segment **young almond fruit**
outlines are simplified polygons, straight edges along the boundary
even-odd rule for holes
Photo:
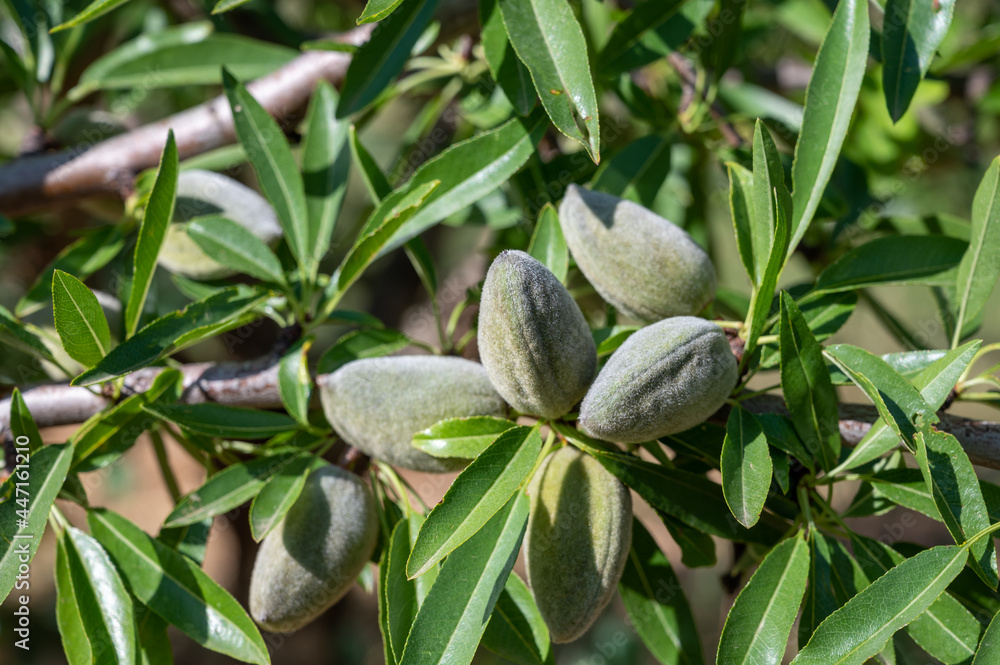
[[[255,621],[266,630],[285,633],[295,631],[312,621],[346,594],[370,558],[376,545],[378,530],[377,512],[370,491],[358,476],[336,466],[325,466],[310,473],[300,495],[283,519],[263,541],[257,554],[250,583],[250,612]]]
[[[715,270],[707,254],[685,231],[640,205],[611,195],[570,185],[559,208],[559,218],[567,244],[579,268],[602,297],[624,314],[635,319],[651,322],[670,317],[695,314],[713,300],[716,283]]]
[[[639,443],[686,430],[702,422],[720,408],[737,383],[738,367],[725,334],[717,324],[695,317],[674,317],[646,327],[634,333],[608,360],[582,402],[578,424],[584,432],[598,438],[623,443]]]
[[[498,256],[489,269],[483,288],[479,316],[478,343],[481,360],[495,388],[510,405],[520,412],[547,418],[558,418],[570,410],[585,394],[595,375],[597,363],[596,347],[586,320],[567,290],[544,264],[522,251],[505,251]]]
[[[543,462],[529,485],[530,510],[525,543],[528,581],[540,612],[549,629],[553,642],[564,643],[576,640],[590,627],[614,595],[625,565],[631,543],[632,513],[631,497],[627,488],[595,459],[571,446],[566,446],[549,455]]]
[[[171,272],[197,280],[215,279],[232,275],[234,271],[209,256],[188,236],[186,228],[188,220],[207,215],[219,215],[239,224],[269,245],[275,245],[282,236],[282,229],[274,209],[261,195],[236,180],[212,171],[200,170],[186,170],[178,175],[174,222],[169,226],[165,240],[157,259],[159,263]]]
[[[350,362],[332,373],[317,377],[323,408],[328,421],[347,443],[374,458],[396,466],[427,472],[443,472],[463,468],[468,460],[435,457],[421,451],[411,445],[413,435],[445,419],[475,416],[505,417],[508,407],[493,387],[482,365],[462,358],[414,355],[363,359]]]

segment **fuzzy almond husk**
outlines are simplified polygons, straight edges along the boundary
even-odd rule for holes
[[[328,421],[345,441],[369,456],[392,465],[426,472],[445,472],[459,469],[467,464],[467,460],[433,457],[410,445],[413,435],[445,419],[474,416],[506,416],[507,406],[493,387],[483,365],[462,358],[414,355],[363,359],[350,362],[332,373],[317,377],[323,408]]]
[[[372,555],[377,542],[378,524],[376,509],[370,491],[358,476],[336,466],[325,466],[311,473],[299,497],[283,519],[263,541],[257,554],[250,583],[250,612],[255,621],[266,630],[285,633],[295,631],[312,621],[346,594]]]
[[[573,642],[584,634],[615,594],[631,545],[632,505],[629,490],[595,459],[567,445],[546,458],[529,485],[530,511],[525,542],[527,576],[536,603],[555,643]]]
[[[651,322],[670,317],[696,314],[714,299],[716,274],[708,255],[684,230],[642,206],[615,196],[570,185],[559,208],[559,218],[567,244],[580,269],[602,297],[627,316],[643,321]]]
[[[588,325],[580,309],[567,290],[544,264],[522,251],[505,251],[495,259],[488,272],[483,288],[479,316],[478,343],[481,360],[494,386],[503,398],[519,412],[549,418],[557,418],[568,412],[585,394],[596,373],[597,360],[596,347]]]
[[[738,368],[727,339],[720,327],[709,321],[695,317],[674,317],[643,328],[632,335],[608,360],[582,402],[578,424],[587,434],[605,440],[626,443],[640,443],[683,431],[701,423],[721,407],[737,383]]]

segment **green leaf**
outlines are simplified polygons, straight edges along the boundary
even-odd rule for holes
[[[253,79],[266,75],[293,60],[298,55],[294,49],[260,40],[234,34],[212,34],[212,24],[205,22],[197,22],[163,30],[158,33],[145,33],[140,37],[121,46],[98,59],[85,70],[76,86],[68,94],[69,99],[77,101],[97,90],[124,90],[140,87],[150,89],[218,85],[222,82],[221,69],[224,65],[238,79]]]
[[[835,334],[848,320],[856,307],[858,300],[857,292],[846,291],[821,295],[815,298],[810,297],[804,298],[798,302],[802,314],[816,339],[821,342]],[[760,365],[763,369],[778,365],[780,361],[780,350],[775,344],[762,350]],[[771,333],[778,333],[777,322]],[[844,382],[849,381],[844,376]]]
[[[585,36],[567,0],[499,0],[499,6],[508,37],[519,59],[528,69],[544,108],[555,126],[568,137],[584,145],[595,163],[600,162],[600,132],[596,94],[591,76]]]
[[[278,524],[301,493],[309,473],[326,463],[312,455],[304,454],[293,457],[284,464],[266,481],[254,498],[249,511],[251,534],[255,541],[260,542]]]
[[[669,515],[658,512],[659,517],[666,527],[672,539],[681,550],[681,561],[684,566],[691,568],[714,566],[717,561],[715,543],[711,536],[689,526]]]
[[[782,660],[789,635],[805,590],[810,561],[808,546],[800,534],[781,542],[766,556],[738,596],[729,612],[719,643],[718,654],[719,662],[761,665],[778,665]]]
[[[823,469],[832,469],[837,463],[841,445],[836,393],[829,377],[821,349],[797,306],[787,293],[781,292],[780,318],[781,380],[785,401],[791,415],[791,419],[796,431],[809,452]]]
[[[991,663],[1000,662],[1000,612],[993,617],[977,649],[972,665],[990,665]]]
[[[815,529],[809,533],[810,559],[808,582],[798,634],[799,644],[805,645],[819,624],[869,584],[867,577],[848,551],[836,540]]]
[[[942,285],[952,283],[955,276],[954,269],[960,262],[968,244],[961,240],[945,236],[931,235],[914,235],[910,236],[887,236],[874,239],[851,250],[825,269],[817,279],[815,290],[819,292],[831,292],[864,288],[879,285]]]
[[[214,6],[212,10],[212,14],[215,15],[223,13],[242,6],[251,0],[219,0]]]
[[[787,527],[782,521],[766,513],[752,529],[746,529],[731,516],[719,485],[702,475],[651,463],[634,456],[590,447],[576,437],[572,442],[602,463],[605,468],[636,492],[654,508],[677,518],[689,525],[708,534],[729,540],[770,545],[778,541]]]
[[[18,448],[26,448],[33,453],[41,448],[43,444],[42,437],[19,388],[15,387],[10,398],[9,426],[12,442]]]
[[[53,311],[55,328],[68,355],[86,367],[91,367],[101,360],[111,348],[110,330],[104,313],[95,295],[79,280],[71,275],[57,269],[53,274],[52,285]]]
[[[793,661],[794,665],[860,665],[880,652],[892,634],[915,619],[929,607],[961,570],[968,556],[966,549],[954,546],[940,546],[925,551],[904,561],[882,576],[824,621],[817,629],[808,643]]]
[[[379,592],[384,598],[384,608],[388,647],[391,652],[392,662],[396,663],[402,655],[408,634],[421,604],[417,591],[417,582],[408,578],[406,574],[406,563],[410,554],[411,542],[417,535],[410,530],[416,531],[423,520],[422,515],[414,514],[414,519],[400,519],[393,529],[385,555],[384,570],[380,570],[381,586]]]
[[[443,665],[447,663],[467,663],[471,661],[520,548],[527,523],[529,502],[525,494],[519,492],[476,533],[445,560],[437,579],[420,608],[407,638],[405,648],[399,660],[401,665]]]
[[[494,79],[498,84],[511,104],[520,116],[526,116],[534,109],[536,96],[529,71],[519,59],[510,44],[498,4],[498,0],[479,0],[479,15],[481,27],[481,42],[486,62]]]
[[[350,146],[354,161],[360,171],[363,180],[373,201],[377,205],[392,192],[392,188],[384,174],[369,152],[360,141],[354,125],[350,125]]]
[[[144,210],[134,251],[132,277],[124,315],[125,337],[130,337],[136,332],[156,266],[158,256],[173,217],[179,168],[177,148],[172,130],[169,130],[166,145],[162,154],[155,181]]]
[[[864,76],[869,49],[870,28],[867,2],[863,0],[845,0],[838,3],[829,29],[818,52],[806,94],[804,114],[792,168],[793,208],[789,248],[792,252],[804,234],[817,210],[824,191],[831,176],[847,132]]]
[[[387,20],[383,20],[367,42],[360,47],[353,57],[344,78],[340,99],[336,111],[336,118],[343,118],[362,110],[375,100],[403,69],[415,45],[433,17],[437,7],[437,0],[403,0]]]
[[[956,281],[956,293],[955,300],[957,311],[955,329],[952,346],[956,347],[961,339],[975,330],[967,330],[970,323],[978,327],[974,322],[982,311],[1000,275],[1000,156],[993,161],[978,188],[973,202],[972,215],[972,233],[970,245],[959,265]]]
[[[57,619],[68,660],[72,665],[95,662],[122,665],[135,663],[136,635],[132,601],[107,553],[94,538],[69,525],[57,540],[56,582],[58,590]]]
[[[784,206],[780,204],[780,195],[776,188],[772,193],[776,201],[775,205],[774,236],[770,242],[770,250],[760,283],[754,289],[749,309],[750,317],[747,326],[745,354],[752,354],[756,346],[757,340],[763,331],[769,316],[771,304],[774,299],[774,293],[785,263],[789,229]],[[755,188],[759,178],[755,178]],[[755,221],[755,227],[761,222]]]
[[[894,503],[926,515],[932,519],[942,521],[941,516],[927,483],[924,477],[919,469],[905,468],[885,469],[865,477],[871,482],[873,491],[876,495],[884,497]]]
[[[306,119],[306,132],[302,157],[302,170],[309,224],[307,240],[311,253],[311,270],[314,275],[321,261],[329,251],[336,223],[342,209],[347,189],[351,156],[347,141],[349,125],[336,119],[335,112],[339,97],[335,90],[324,80],[317,85]]]
[[[433,259],[425,242],[418,236],[408,241],[404,247],[405,252],[427,293],[432,300],[436,297],[438,288],[436,272]]]
[[[976,473],[963,448],[956,438],[951,434],[934,430],[916,432],[916,459],[943,520],[956,543],[962,545],[969,538],[990,526],[990,520]],[[998,585],[996,553],[993,538],[979,538],[970,545],[970,565],[990,588],[996,589]]]
[[[912,378],[912,383],[931,410],[936,411],[940,408],[979,349],[981,342],[977,340],[939,356]],[[874,423],[869,431],[840,466],[843,470],[854,468],[873,460],[894,448],[898,445],[898,437],[892,428],[881,418]],[[910,366],[910,362],[916,362],[935,357],[929,354],[938,352],[911,352],[918,355],[909,354],[889,360],[891,368],[901,371]]]
[[[119,253],[124,245],[124,235],[118,226],[108,225],[99,228],[65,247],[45,269],[28,291],[18,302],[15,311],[17,316],[24,317],[44,307],[50,301],[52,290],[52,281],[55,270],[60,270],[76,276],[82,281],[107,264]]]
[[[203,216],[193,220],[186,225],[187,234],[209,257],[237,271],[261,280],[283,284],[285,279],[279,259],[263,241],[242,225],[220,216]]]
[[[351,361],[362,358],[377,357],[389,355],[410,346],[413,342],[409,337],[399,331],[388,329],[369,329],[353,331],[343,336],[320,357],[317,367],[317,374],[329,374]]]
[[[33,558],[43,535],[50,510],[57,495],[65,480],[72,458],[73,450],[71,445],[46,445],[36,452],[31,454],[26,462],[21,456],[24,451],[17,451],[16,460],[17,464],[10,476],[0,487],[0,496],[7,496],[6,500],[0,502],[0,597],[6,598],[16,583],[20,564],[28,564]],[[18,488],[17,483],[28,483]]]
[[[26,325],[19,321],[4,307],[0,305],[0,339],[28,353],[52,361],[52,355],[37,334],[31,330]]]
[[[528,249],[528,253],[547,267],[556,277],[559,281],[565,283],[569,264],[569,252],[558,219],[558,214],[554,206],[550,202],[541,209]]]
[[[651,535],[637,519],[633,519],[632,544],[623,574],[618,586],[620,594],[636,631],[646,646],[659,662],[692,665],[700,665],[705,663],[692,613],[679,581],[667,558],[662,552]]]
[[[169,421],[201,434],[226,438],[243,438],[262,439],[297,428],[296,421],[286,415],[279,413],[213,403],[200,403],[198,404],[151,404],[142,406],[144,410],[159,418]]]
[[[391,14],[403,0],[368,0],[368,1],[361,15],[357,20],[358,25],[380,21]]]
[[[295,453],[279,453],[231,465],[213,475],[200,487],[181,499],[165,520],[163,527],[168,528],[190,525],[224,513],[241,505],[257,495],[267,482],[298,457]]]
[[[727,431],[721,454],[721,472],[723,493],[731,512],[743,526],[750,528],[757,522],[767,497],[772,475],[772,465],[766,437],[754,414],[738,406],[730,412],[727,423]]]
[[[752,172],[739,164],[734,162],[726,162],[730,185],[729,204],[740,258],[745,270],[752,281],[756,283],[755,256],[753,242],[754,218],[754,180]]]
[[[591,186],[592,190],[605,192],[619,197],[632,200],[648,208],[654,207],[656,198],[670,172],[673,144],[668,138],[656,135],[648,135],[635,140],[602,164],[595,174]]]
[[[548,628],[543,619],[531,592],[518,575],[512,572],[508,577],[504,588],[496,602],[490,621],[482,638],[482,645],[499,656],[520,665],[547,665],[554,662]]]
[[[459,474],[441,500],[428,515],[420,530],[407,564],[407,573],[410,578],[418,577],[479,531],[512,497],[531,472],[541,450],[542,442],[537,425],[533,428],[522,426],[511,428],[501,435],[467,467]]]
[[[358,240],[338,269],[336,284],[338,292],[344,292],[359,278],[362,273],[378,256],[391,240],[398,237],[397,233],[427,201],[429,196],[439,185],[440,181],[435,180],[411,189],[399,190],[385,199],[384,203],[392,206],[381,223]],[[380,213],[381,207],[373,213],[373,217]]]
[[[131,591],[138,600],[204,647],[242,661],[264,665],[270,662],[266,646],[256,627],[238,602],[189,559],[144,533],[140,528],[119,515],[105,510],[88,512],[88,522],[91,532],[108,552]]]
[[[251,310],[265,300],[269,294],[239,286],[226,289],[203,300],[193,302],[182,310],[169,314],[150,323],[128,340],[116,347],[93,368],[81,374],[72,381],[70,385],[90,385],[130,373],[155,362],[168,354],[206,337],[237,327],[255,318]]]
[[[278,385],[280,398],[288,413],[304,426],[309,426],[308,415],[309,403],[312,390],[312,379],[309,371],[307,355],[313,340],[311,336],[301,339],[292,346],[279,361],[278,376]]]
[[[111,11],[128,2],[128,0],[95,0],[78,13],[70,20],[58,25],[51,30],[53,33],[87,23]]]
[[[223,85],[232,110],[236,135],[248,155],[262,191],[274,208],[283,229],[285,238],[299,266],[306,270],[309,265],[314,248],[309,245],[310,239],[308,213],[303,180],[284,134],[274,119],[230,72],[223,69]]]
[[[623,19],[615,27],[598,59],[603,72],[612,75],[626,72],[641,66],[681,46],[694,29],[694,24],[684,12],[686,0],[648,0],[638,5]]]
[[[758,119],[755,126],[753,141],[753,223],[751,227],[751,242],[753,249],[754,264],[753,283],[760,287],[764,282],[774,241],[776,240],[779,217],[787,223],[792,217],[792,206],[791,197],[785,185],[784,170],[777,148],[769,131],[762,121]],[[782,265],[785,257],[782,253]]]
[[[412,445],[422,451],[436,457],[475,459],[492,444],[496,441],[500,435],[514,427],[515,423],[505,419],[488,416],[473,416],[443,420],[413,436]]]
[[[904,115],[922,79],[926,74],[937,50],[944,39],[951,22],[956,0],[942,0],[937,3],[929,3],[916,0],[887,0],[882,35],[882,50],[884,67],[882,84],[890,116],[895,123]]]

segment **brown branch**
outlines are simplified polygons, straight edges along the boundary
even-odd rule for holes
[[[59,152],[28,156],[0,165],[0,213],[13,216],[59,204],[69,203],[97,193],[125,195],[131,191],[134,178],[142,170],[156,166],[166,141],[168,129],[173,129],[180,158],[185,159],[235,142],[235,133],[229,104],[224,95],[159,121],[92,145]],[[350,53],[314,51],[305,53],[271,74],[250,83],[247,88],[268,112],[280,119],[293,115],[305,105],[317,83],[323,79],[336,83],[341,81],[351,60]],[[357,28],[341,36],[344,42],[359,44],[367,39],[372,29],[370,25]]]

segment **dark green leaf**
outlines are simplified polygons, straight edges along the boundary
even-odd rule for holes
[[[266,482],[254,498],[249,511],[251,534],[255,541],[261,541],[281,520],[299,496],[311,471],[326,463],[312,455],[304,454],[294,457],[280,467]]]
[[[282,284],[285,280],[279,259],[265,243],[244,226],[223,217],[215,216],[197,217],[186,225],[186,231],[190,238],[212,259],[234,270],[258,279]]]
[[[403,349],[412,344],[412,340],[407,336],[399,331],[387,329],[370,329],[354,331],[343,336],[320,357],[317,367],[317,374],[327,374],[356,359],[389,355]]]
[[[770,132],[759,118],[756,123],[753,140],[753,223],[751,229],[751,242],[753,249],[753,283],[760,287],[764,282],[774,241],[776,240],[779,216],[787,223],[792,217],[791,197],[785,185],[783,165]]]
[[[262,439],[297,428],[297,424],[292,418],[280,413],[212,403],[198,404],[154,404],[144,405],[143,409],[157,417],[175,423],[200,434],[228,438],[241,438]]]
[[[130,337],[136,332],[156,266],[158,255],[173,217],[179,168],[177,148],[172,130],[170,129],[149,199],[146,204],[139,230],[134,254],[131,284],[124,314],[124,325],[126,337]]]
[[[384,595],[384,604],[388,646],[391,651],[392,662],[396,663],[402,655],[408,634],[421,604],[417,592],[417,582],[408,578],[406,572],[406,565],[411,549],[411,543],[416,534],[411,535],[410,530],[416,530],[423,521],[422,516],[414,514],[414,519],[400,519],[393,529],[385,556],[384,571],[380,571],[381,586],[379,593]]]
[[[951,23],[955,0],[942,0],[936,3],[921,2],[917,0],[890,0],[886,3],[882,35],[883,73],[883,88],[888,109],[893,121],[898,121],[905,113],[921,80],[926,74],[937,49],[943,40]]]
[[[685,567],[692,568],[713,566],[717,563],[715,543],[712,537],[692,527],[669,515],[659,512],[658,514],[677,546],[681,549],[682,563]]]
[[[774,236],[770,241],[770,249],[759,285],[754,288],[749,311],[750,318],[747,324],[745,353],[752,353],[769,317],[771,304],[774,298],[774,293],[785,263],[789,231],[788,220],[785,216],[785,208],[780,202],[778,191],[776,188],[772,193],[776,201],[774,211],[777,216],[774,221]],[[759,178],[755,177],[755,188]],[[761,222],[755,221],[755,227]],[[755,246],[755,264],[757,259]]]
[[[760,424],[754,415],[738,405],[730,413],[727,423],[727,431],[721,454],[721,472],[723,493],[731,512],[743,526],[750,528],[758,521],[771,483],[772,466],[767,440]]]
[[[753,241],[754,217],[754,180],[752,172],[739,164],[734,162],[727,162],[730,187],[729,202],[740,259],[748,275],[756,283],[755,257]]]
[[[499,6],[508,37],[519,59],[528,69],[544,108],[555,126],[568,137],[584,145],[595,163],[600,161],[600,133],[597,99],[591,74],[585,37],[570,5],[564,0],[499,0]]]
[[[1000,662],[1000,617],[1000,612],[993,617],[986,631],[983,635],[974,659],[972,665],[990,665],[996,662]]]
[[[307,354],[313,341],[311,337],[301,339],[292,346],[279,361],[278,378],[279,396],[288,413],[296,419],[301,425],[309,426],[308,415],[309,403],[312,390],[312,379],[309,371]]]
[[[459,474],[441,500],[428,515],[421,528],[407,564],[408,577],[418,577],[479,531],[512,497],[534,467],[542,446],[539,429],[521,426],[512,428],[502,434],[465,469]]]
[[[957,311],[955,329],[952,346],[956,347],[963,337],[974,332],[974,328],[966,330],[972,325],[978,327],[974,322],[982,311],[1000,275],[1000,156],[992,162],[979,186],[974,199],[972,211],[972,235],[970,245],[959,265],[956,286],[955,306]]]
[[[498,5],[498,0],[479,0],[479,14],[481,26],[481,42],[486,62],[494,79],[499,85],[515,110],[522,116],[527,116],[535,106],[536,96],[529,71],[519,59],[510,44]]]
[[[412,443],[418,449],[436,457],[475,459],[503,433],[514,427],[514,423],[508,420],[489,416],[474,416],[444,420],[414,435]]]
[[[41,435],[19,388],[15,387],[10,398],[9,427],[13,442],[17,448],[26,448],[33,453],[42,447],[43,443]]]
[[[719,643],[718,656],[719,662],[732,663],[752,663],[762,665],[778,665],[782,660],[789,635],[805,590],[809,565],[809,549],[801,535],[796,535],[779,544],[766,556],[738,596],[729,612]]]
[[[559,281],[565,283],[568,270],[569,258],[568,250],[558,218],[558,214],[554,206],[549,203],[544,206],[540,212],[528,249],[530,255],[544,264],[556,277]]]
[[[961,240],[944,236],[917,235],[913,236],[888,236],[874,239],[851,250],[824,270],[817,279],[816,291],[827,292],[858,289],[877,285],[906,284],[943,285],[953,283],[955,276],[954,269],[960,262],[968,244]]]
[[[656,135],[648,135],[633,141],[601,166],[596,173],[592,182],[591,189],[595,191],[602,191],[623,198],[632,200],[648,208],[653,208],[657,196],[670,172],[672,149],[672,142],[667,138]]]
[[[418,236],[408,241],[404,247],[405,252],[427,293],[430,298],[435,298],[437,294],[437,276],[432,256],[425,242]]]
[[[84,284],[71,275],[60,270],[55,270],[52,279],[52,289],[54,324],[58,334],[68,355],[86,367],[91,367],[101,360],[111,348],[110,330],[103,311],[96,297]]]
[[[626,72],[680,47],[687,39],[694,27],[694,22],[684,15],[686,0],[647,1],[636,5],[635,9],[616,25],[599,58],[602,71],[610,75]]]
[[[519,665],[547,665],[553,662],[552,650],[548,629],[537,607],[531,591],[518,575],[512,572],[508,577],[503,590],[498,598],[488,625],[482,639],[482,645],[498,655]]]
[[[392,192],[392,188],[383,172],[365,147],[360,141],[354,125],[350,125],[350,144],[354,161],[359,170],[374,203],[378,204]]]
[[[92,533],[108,552],[132,593],[145,605],[204,647],[246,662],[264,665],[270,662],[265,644],[254,624],[237,601],[203,572],[194,562],[147,535],[135,525],[117,514],[102,510],[88,512],[88,522]]]

